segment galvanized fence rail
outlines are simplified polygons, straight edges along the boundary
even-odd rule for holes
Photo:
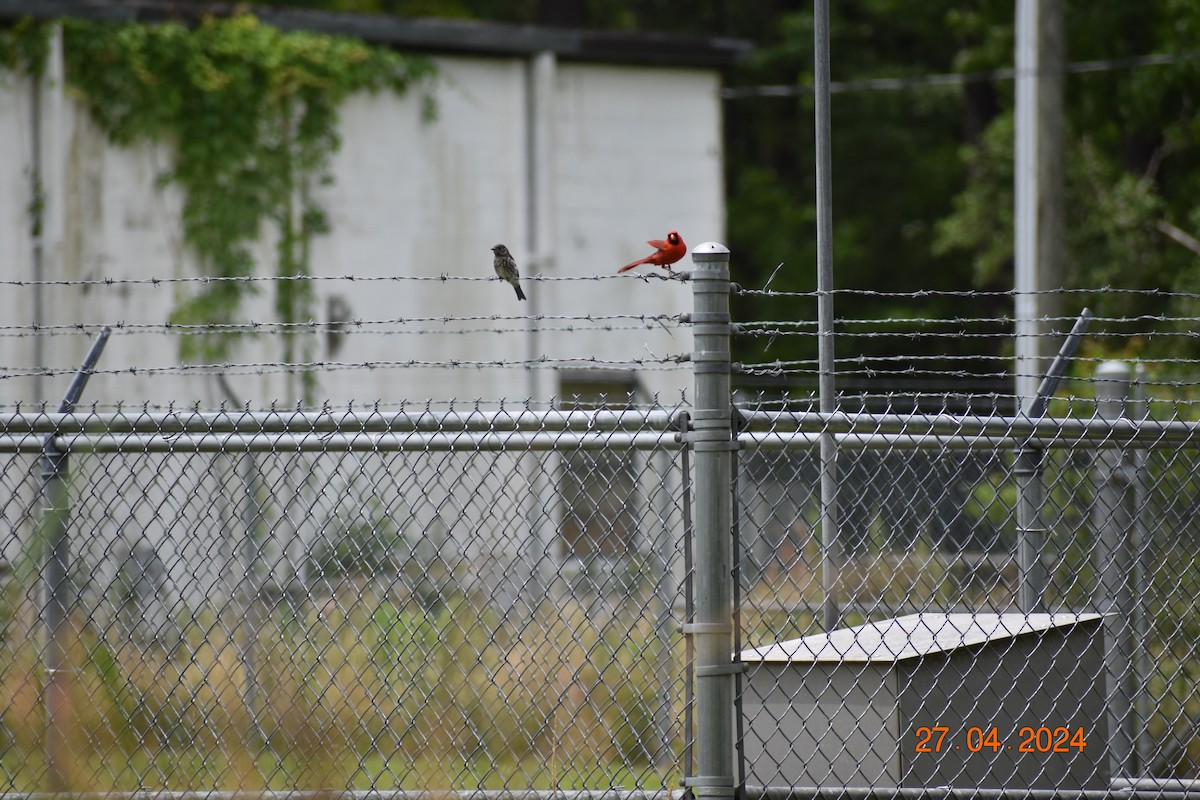
[[[1198,462],[1200,439],[1187,380],[1160,369],[1153,382],[1129,365],[1071,355],[1084,329],[1101,336],[1113,321],[1097,314],[1061,320],[1061,359],[1046,361],[1041,402],[887,391],[840,392],[833,403],[782,388],[789,379],[819,378],[823,363],[734,362],[734,337],[821,336],[820,330],[730,319],[730,270],[727,250],[703,244],[684,283],[693,290],[690,396],[675,403],[438,406],[409,409],[87,409],[73,391],[58,411],[12,407],[0,413],[0,518],[5,530],[0,621],[0,791],[11,799],[44,793],[415,798],[445,792],[482,798],[857,797],[1180,797],[1200,773]],[[786,381],[766,388],[748,381],[767,372]]]

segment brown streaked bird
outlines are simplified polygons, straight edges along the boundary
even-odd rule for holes
[[[521,289],[519,281],[519,272],[515,260],[505,245],[498,244],[491,248],[494,254],[494,268],[496,273],[500,278],[513,286],[518,300],[525,300],[526,296]]]

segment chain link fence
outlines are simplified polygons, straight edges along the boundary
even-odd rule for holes
[[[1189,424],[1168,437],[1165,426],[1114,428],[1098,417],[1073,428],[1023,425],[1009,417],[909,417],[884,434],[882,416],[856,421],[839,439],[839,530],[833,557],[822,547],[819,530],[819,462],[794,445],[807,422],[830,425],[817,414],[748,414],[750,440],[739,472],[746,677],[743,718],[747,730],[744,768],[752,783],[776,786],[981,786],[993,788],[1109,788],[1115,778],[1194,776],[1196,523],[1194,514],[1195,434]],[[1023,531],[1019,523],[1019,447],[1036,436],[1046,446],[1038,467],[1045,492],[1041,525]],[[1022,536],[1038,536],[1036,562],[1021,564]],[[1041,568],[1035,604],[1024,608],[1020,596]],[[832,598],[821,581],[822,570],[834,570]],[[830,604],[838,620],[830,630],[821,619]]]
[[[680,600],[681,479],[669,408],[643,412],[343,414],[39,414],[7,420],[5,523],[16,533],[5,599],[3,769],[9,791],[50,787],[96,791],[219,787],[264,789],[521,787],[665,784],[674,767],[682,681],[671,617]],[[56,472],[40,454],[43,429],[66,456]],[[66,519],[66,547],[54,547],[54,519]],[[37,580],[60,560],[65,581]],[[47,622],[56,603],[65,609],[61,625]]]
[[[397,410],[85,408],[77,390],[59,411],[7,406],[0,417],[0,522],[5,530],[0,618],[0,782],[10,797],[42,792],[372,792],[613,793],[617,796],[762,797],[1095,794],[1174,796],[1200,775],[1199,591],[1196,461],[1200,439],[1185,358],[1177,354],[1134,368],[1086,354],[1062,359],[1040,407],[993,388],[1004,371],[980,356],[967,368],[898,354],[843,355],[836,411],[821,411],[812,383],[817,361],[748,361],[785,337],[818,338],[816,327],[776,322],[730,323],[728,253],[697,247],[695,268],[678,284],[695,292],[694,312],[647,323],[693,330],[693,349],[672,361],[693,371],[694,390],[675,403],[612,396],[537,404],[437,403]],[[867,332],[935,345],[964,320],[838,320],[849,344]],[[1085,334],[1076,317],[1045,336],[1056,348]],[[1095,317],[1087,336],[1129,329],[1137,320]],[[1005,319],[963,316],[999,328]],[[953,377],[954,388],[918,383]]]

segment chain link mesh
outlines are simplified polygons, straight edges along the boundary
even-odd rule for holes
[[[1014,447],[972,443],[967,430],[956,440],[922,442],[928,426],[916,417],[891,448],[843,444],[838,460],[840,529],[836,579],[841,639],[822,630],[822,545],[818,528],[820,464],[814,452],[761,444],[743,453],[738,484],[742,538],[743,626],[750,664],[745,715],[750,782],[763,785],[943,785],[1099,788],[1114,775],[1192,776],[1197,677],[1194,664],[1197,572],[1194,480],[1197,454],[1193,448],[1149,449],[1116,446],[1118,435],[1087,445],[1064,440],[1044,458],[1046,543],[1041,560],[1048,575],[1043,608],[1062,630],[1044,631],[1019,607]],[[926,639],[938,643],[915,653],[906,648]],[[1125,758],[1110,762],[1118,745]]]
[[[928,368],[976,323],[990,320],[965,313],[963,320],[878,320],[838,320],[851,334],[839,339],[837,413],[818,414],[817,396],[786,389],[815,383],[816,360],[792,359],[741,365],[761,388],[736,397],[742,432],[735,490],[740,538],[740,658],[746,668],[739,687],[740,779],[753,795],[810,797],[842,792],[905,796],[903,792],[992,790],[1012,797],[1028,791],[1194,792],[1200,772],[1200,675],[1196,671],[1198,544],[1195,479],[1198,457],[1192,379],[1179,366],[1192,363],[1177,347],[1134,368],[1090,356],[1073,359],[1072,376],[1049,401],[1046,419],[1026,417],[1020,397],[978,390],[996,378],[986,360],[964,355],[962,368]],[[836,527],[823,526],[821,437],[836,441]],[[758,339],[745,349],[768,351],[781,336],[816,337],[814,332],[767,322],[742,324],[741,333]],[[870,356],[871,337],[901,336],[907,343]],[[1102,331],[1131,320],[1100,317]],[[1070,317],[1046,320],[1064,331]],[[1058,346],[1062,333],[1042,333]],[[864,356],[840,355],[861,346]]]
[[[540,412],[524,432],[505,413],[468,428],[457,415],[426,415],[407,427],[373,419],[344,419],[317,432],[302,413],[267,432],[252,432],[254,420],[215,418],[251,433],[213,433],[214,417],[85,414],[75,418],[82,432],[56,439],[68,452],[69,586],[46,587],[48,538],[38,454],[43,439],[28,433],[46,418],[10,420],[9,452],[1,457],[7,530],[0,678],[5,698],[0,760],[5,791],[27,792],[48,787],[105,792],[166,789],[403,789],[592,787],[659,788],[677,780],[682,679],[673,615],[680,604],[680,470],[667,408],[614,414],[588,411]],[[68,608],[62,704],[47,702],[46,639],[39,627],[48,592],[61,592]],[[47,753],[46,726],[63,726],[64,751]]]

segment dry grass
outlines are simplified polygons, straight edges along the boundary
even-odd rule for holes
[[[650,625],[635,618],[596,625],[576,602],[543,608],[520,625],[481,615],[464,598],[431,614],[358,595],[309,609],[302,619],[273,618],[256,633],[255,714],[247,706],[249,672],[240,647],[213,619],[191,619],[173,648],[118,643],[81,624],[71,651],[69,788],[77,790],[402,788],[411,789],[637,786],[661,787],[675,784],[673,763],[650,764],[655,745],[649,740],[656,715],[678,719],[676,667],[667,672],[670,708],[660,709],[659,659]],[[0,644],[0,765],[6,774],[5,790],[28,792],[49,788],[44,751],[43,675],[33,639]]]

